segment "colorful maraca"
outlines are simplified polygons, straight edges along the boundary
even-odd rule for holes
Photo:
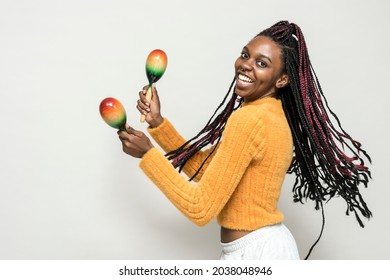
[[[149,103],[152,97],[152,84],[158,81],[164,73],[167,66],[167,56],[165,52],[159,49],[156,49],[149,53],[149,54],[147,58],[145,68],[149,84],[146,95],[145,97]],[[141,115],[141,117],[140,121],[143,122],[145,121],[145,115]]]
[[[109,126],[125,131],[126,119],[126,112],[121,102],[116,99],[112,97],[107,97],[101,101],[99,108],[100,114],[103,119]]]

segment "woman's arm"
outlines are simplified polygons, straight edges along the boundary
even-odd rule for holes
[[[199,225],[205,225],[218,215],[234,191],[254,156],[262,150],[264,143],[262,135],[262,122],[250,115],[236,114],[243,110],[237,110],[230,118],[225,130],[224,136],[224,140],[221,144],[213,160],[197,185],[190,183],[178,173],[160,151],[155,148],[150,149],[143,157],[140,163],[140,167],[144,172],[160,189],[175,206],[186,216],[192,221]]]

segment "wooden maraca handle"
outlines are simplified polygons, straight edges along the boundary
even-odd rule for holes
[[[152,96],[152,88],[153,87],[149,86],[146,93],[145,97],[148,103],[150,103]],[[143,114],[141,114],[140,121],[141,123],[145,122],[146,116]]]

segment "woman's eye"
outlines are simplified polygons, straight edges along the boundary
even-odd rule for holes
[[[262,61],[258,61],[257,64],[259,67],[263,68],[267,67],[267,64],[266,63]]]
[[[245,59],[249,57],[247,53],[242,52],[241,54],[241,58]]]

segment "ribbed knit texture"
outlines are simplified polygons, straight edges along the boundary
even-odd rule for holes
[[[248,103],[243,103],[243,106],[232,114],[227,123],[222,140],[217,150],[204,166],[197,178],[197,184],[190,182],[178,172],[157,148],[153,148],[146,153],[139,164],[144,172],[179,210],[192,221],[198,225],[205,225],[216,217],[221,226],[232,229],[245,230],[254,230],[264,226],[278,223],[283,220],[283,216],[277,207],[283,181],[292,160],[293,148],[293,142],[290,130],[282,108],[281,101],[273,98],[264,98]],[[157,143],[166,151],[170,151],[185,143],[184,139],[174,128],[166,118],[159,127],[148,130]],[[212,148],[194,155],[183,170],[190,176],[195,172]]]

